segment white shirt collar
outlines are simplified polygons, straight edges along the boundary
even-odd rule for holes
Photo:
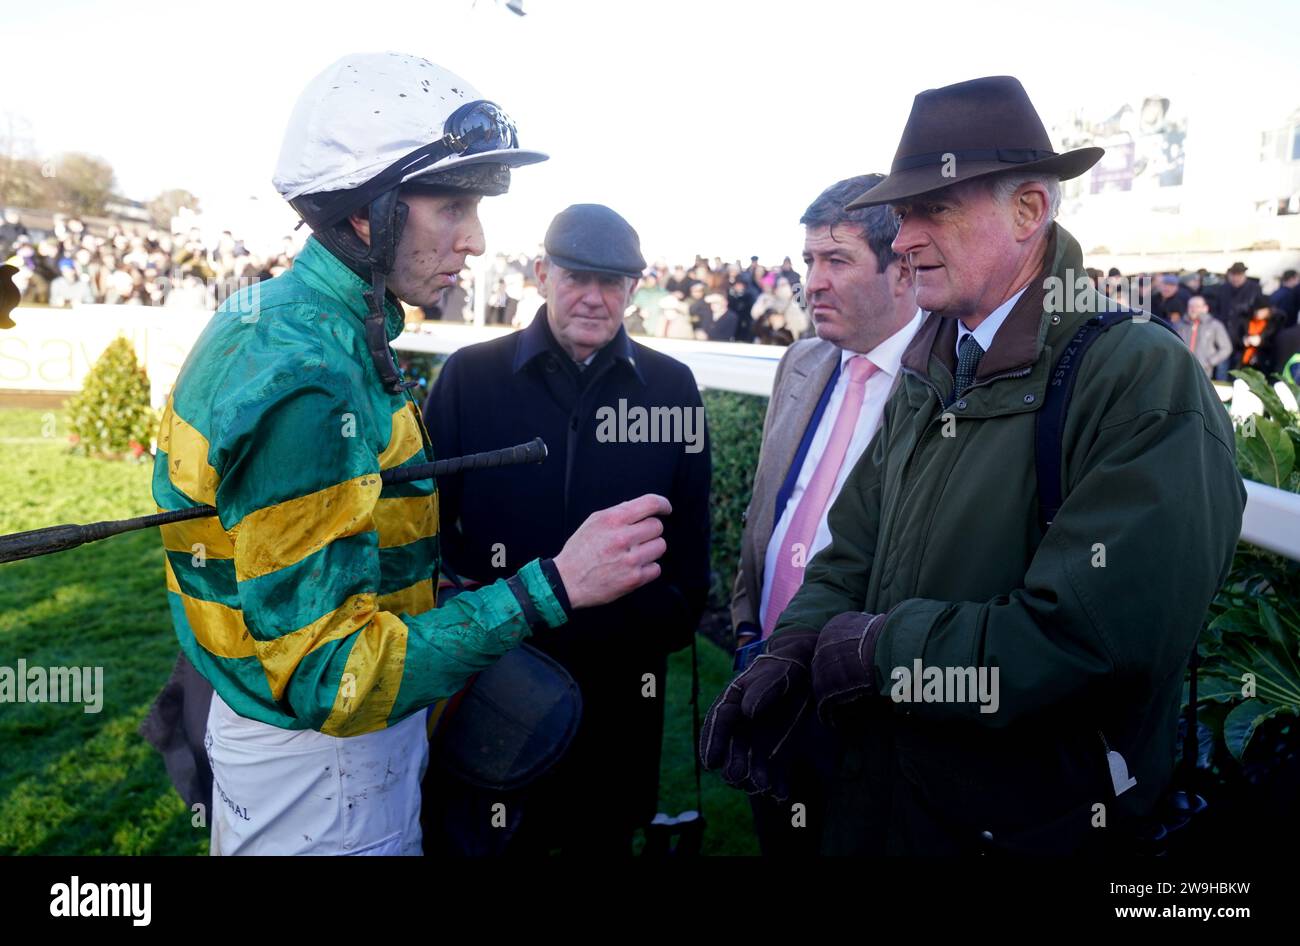
[[[958,322],[957,353],[960,358],[960,344],[966,335],[974,335],[977,342],[985,353],[989,351],[996,333],[1028,286],[1028,284],[1007,300],[985,318],[974,331],[969,330],[959,318]]]
[[[881,371],[892,377],[898,372],[902,355],[921,324],[925,314],[918,308],[912,319],[904,326],[868,352],[864,353],[841,349],[841,370],[843,370],[850,358],[863,354]]]

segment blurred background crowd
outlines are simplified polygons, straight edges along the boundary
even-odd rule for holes
[[[91,229],[79,217],[60,214],[46,215],[48,226],[29,225],[20,211],[8,207],[0,224],[0,259],[19,269],[14,279],[22,294],[22,304],[58,307],[97,303],[214,309],[226,295],[240,285],[278,275],[291,265],[295,243],[287,235],[279,246],[260,247],[256,253],[229,231],[223,231],[217,239],[206,243],[196,227],[186,232],[168,233],[149,226],[127,222],[111,223]]]
[[[9,207],[0,222],[0,259],[18,268],[17,282],[26,305],[61,307],[100,303],[213,309],[240,285],[277,276],[291,265],[297,242],[287,235],[277,245],[251,246],[228,230],[206,243],[198,228],[170,233],[135,222],[111,222],[91,229],[79,217],[54,213],[45,227],[30,226],[21,211]],[[1205,270],[1127,274],[1087,270],[1098,289],[1118,303],[1146,310],[1173,323],[1210,376],[1224,381],[1233,367],[1250,366],[1267,373],[1281,371],[1300,351],[1300,276],[1291,268],[1264,282],[1239,261],[1220,274]],[[625,318],[630,334],[684,339],[786,345],[815,332],[804,306],[801,277],[788,256],[776,264],[698,256],[688,264],[658,260],[644,273]],[[485,324],[517,328],[528,325],[543,302],[533,270],[538,256],[497,256],[485,271]],[[476,276],[467,268],[438,306],[408,313],[408,321],[472,322],[476,311]]]
[[[1221,274],[1207,271],[1126,273],[1088,269],[1087,274],[1099,291],[1119,304],[1149,312],[1173,323],[1210,376],[1225,381],[1229,370],[1246,365],[1267,373],[1279,371],[1300,351],[1300,328],[1296,328],[1300,299],[1300,276],[1290,268],[1266,282],[1248,274],[1245,264],[1237,262]],[[693,263],[670,265],[660,259],[647,271],[633,297],[626,319],[629,333],[654,336],[783,345],[815,334],[804,305],[801,277],[788,256],[778,265],[763,265],[757,257],[729,263],[697,256]],[[542,301],[534,274],[535,256],[500,257],[491,271],[486,322],[520,328],[530,323]],[[467,270],[458,286],[447,293],[442,309],[424,312],[426,319],[470,319],[473,286]]]
[[[1247,265],[1237,261],[1220,275],[1206,271],[1143,273],[1127,277],[1114,267],[1106,273],[1090,268],[1088,274],[1106,296],[1121,304],[1147,311],[1172,323],[1196,355],[1206,373],[1216,380],[1227,380],[1230,369],[1249,366],[1267,374],[1281,371],[1300,351],[1300,330],[1297,326],[1297,315],[1300,308],[1300,277],[1294,269],[1287,269],[1274,279],[1267,292],[1260,278],[1249,275]]]
[[[697,256],[689,266],[658,260],[643,275],[626,316],[626,327],[631,334],[690,339],[785,345],[811,334],[811,325],[801,303],[800,276],[787,256],[779,265],[763,266],[755,255],[747,264]],[[514,257],[498,256],[488,278],[492,288],[487,300],[487,323],[521,328],[530,323],[543,301],[533,272],[538,257],[522,255]],[[462,285],[448,292],[441,312],[425,314],[431,318],[461,319],[468,288]]]

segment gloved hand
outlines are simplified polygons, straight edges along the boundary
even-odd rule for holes
[[[15,267],[8,265],[0,265],[0,329],[13,328],[15,324],[9,315],[21,300],[21,295],[12,278],[18,271]]]
[[[811,666],[814,696],[818,714],[824,725],[833,725],[834,710],[878,691],[874,668],[875,646],[885,616],[856,612],[844,612],[831,619],[824,627],[818,639]]]
[[[788,798],[788,781],[779,755],[787,739],[811,704],[812,692],[810,666],[818,637],[813,631],[794,631],[769,639],[764,652],[722,692],[709,711],[702,729],[700,751],[704,767],[719,771],[725,782],[752,794],[771,794],[778,802]]]

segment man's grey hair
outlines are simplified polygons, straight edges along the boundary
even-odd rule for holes
[[[1031,172],[1012,172],[992,175],[986,179],[993,197],[1000,203],[1008,203],[1017,189],[1022,185],[1033,182],[1042,184],[1046,189],[1049,199],[1047,223],[1057,218],[1061,201],[1060,179],[1055,175]]]
[[[891,245],[898,233],[898,222],[886,204],[846,210],[844,206],[884,179],[882,174],[869,174],[852,177],[835,183],[822,192],[804,213],[799,222],[806,227],[834,227],[847,225],[865,241],[876,258],[879,272],[883,271],[898,258]]]

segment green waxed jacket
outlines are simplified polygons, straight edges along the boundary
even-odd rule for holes
[[[219,515],[163,527],[168,595],[176,633],[185,654],[235,712],[276,726],[350,736],[382,729],[451,694],[531,632],[519,599],[503,580],[434,608],[439,556],[437,491],[431,479],[383,486],[379,471],[431,461],[418,409],[410,395],[386,392],[365,346],[363,292],[370,287],[312,238],[287,273],[233,295],[215,314],[184,363],[161,423],[152,491],[160,511],[212,503]],[[521,569],[522,589],[548,627],[565,623],[565,612],[538,561]],[[389,302],[387,328],[390,340],[402,330],[402,312]]]
[[[929,316],[903,358],[901,383],[888,404],[881,430],[849,477],[828,516],[833,543],[816,557],[774,633],[820,628],[842,611],[886,614],[874,658],[878,696],[852,708],[839,727],[842,744],[823,843],[828,851],[956,852],[994,848],[1027,851],[1076,851],[1094,846],[1105,830],[1151,810],[1171,779],[1183,671],[1211,600],[1226,575],[1241,526],[1246,492],[1235,467],[1231,421],[1194,357],[1172,332],[1147,320],[1125,320],[1100,336],[1081,362],[1063,437],[1063,507],[1044,536],[1037,523],[1034,423],[1057,356],[1085,319],[1105,304],[1097,293],[1074,290],[1085,269],[1076,240],[1054,223],[1043,273],[1069,287],[1051,298],[1046,277],[1031,283],[994,338],[972,385],[943,416],[955,369],[956,321]],[[904,684],[920,660],[920,669],[983,669],[990,684],[996,667],[996,711],[953,686],[927,694]],[[1120,753],[1137,783],[1115,796],[1106,750]]]

